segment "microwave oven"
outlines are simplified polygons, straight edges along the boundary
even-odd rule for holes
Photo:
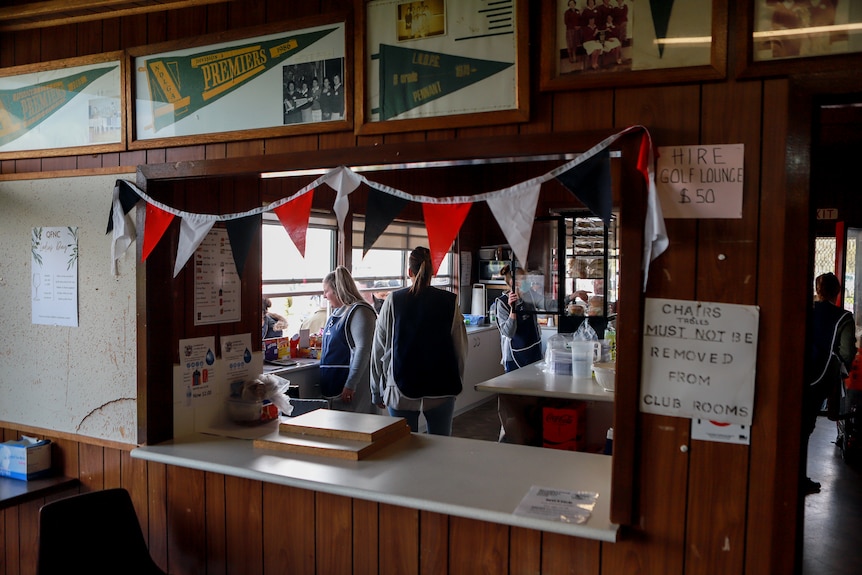
[[[478,274],[479,282],[484,284],[499,285],[506,285],[503,275],[500,273],[503,267],[511,263],[510,261],[500,260],[495,260],[479,259],[479,270]]]

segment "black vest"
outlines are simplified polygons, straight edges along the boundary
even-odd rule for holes
[[[456,303],[456,294],[428,286],[416,297],[405,288],[391,293],[394,318],[392,368],[394,380],[403,395],[413,399],[425,397],[445,397],[458,395],[462,390],[462,385],[455,348],[451,332]]]
[[[839,326],[846,316],[850,316],[850,312],[824,301],[817,301],[814,305],[814,312],[812,316],[812,332],[808,360],[808,373],[806,379],[809,384],[818,383],[827,373],[829,364],[833,357],[841,361],[837,356],[840,343],[837,336]]]
[[[515,312],[517,316],[517,321],[514,335],[511,339],[511,344],[514,362],[520,367],[533,363],[542,359],[541,333],[535,315],[531,313],[523,313],[536,310],[531,304],[521,301],[520,307],[516,305]],[[507,315],[512,312],[508,302],[508,294],[497,297],[500,304],[497,309],[503,309]]]

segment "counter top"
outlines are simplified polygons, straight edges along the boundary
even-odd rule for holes
[[[362,460],[354,461],[256,448],[251,441],[200,434],[190,435],[161,444],[134,449],[130,456],[140,459],[394,505],[602,541],[617,541],[618,526],[610,522],[611,458],[603,455],[538,448],[476,440],[412,433],[403,439]],[[600,495],[590,517],[584,524],[571,524],[539,518],[516,515],[512,513],[533,485],[564,490],[596,492]],[[277,434],[277,426],[272,426],[272,432]]]
[[[609,402],[614,402],[614,393],[605,391],[591,378],[586,379],[574,378],[570,375],[559,375],[544,372],[544,360],[540,361],[480,383],[475,385],[476,390],[505,394],[583,400]]]

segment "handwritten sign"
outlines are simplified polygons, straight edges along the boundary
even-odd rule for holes
[[[656,187],[664,218],[741,218],[744,174],[744,144],[728,144],[724,145],[685,146],[659,147],[656,170]]]
[[[642,412],[747,425],[752,424],[759,311],[758,307],[733,304],[647,298],[645,308],[640,408]]]

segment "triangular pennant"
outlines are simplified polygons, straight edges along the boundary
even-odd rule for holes
[[[644,280],[643,289],[646,290],[649,266],[651,262],[667,249],[669,242],[660,203],[658,199],[653,168],[654,157],[651,139],[648,132],[645,132],[642,137],[637,166],[638,170],[642,173],[646,181],[648,198],[647,199],[647,211],[644,226],[644,251],[642,265],[644,272]]]
[[[215,219],[208,217],[204,218],[197,215],[190,214],[181,218],[181,224],[180,233],[173,277],[177,276],[188,260],[201,243],[215,223]]]
[[[419,106],[448,95],[485,79],[513,66],[513,63],[477,59],[468,57],[381,44],[379,56],[380,63],[379,70],[380,116],[382,120],[388,120]],[[399,78],[409,78],[409,81],[398,81]]]
[[[422,203],[429,241],[429,249],[431,253],[432,264],[435,274],[458,233],[472,205],[471,203],[441,204]]]
[[[122,198],[123,194],[122,190],[123,188],[118,180],[112,193],[112,200],[111,219],[109,228],[109,232],[112,232],[111,249],[111,260],[112,274],[116,277],[119,273],[117,263],[119,259],[129,248],[136,235],[136,228],[131,218],[128,214],[129,209],[124,208]],[[135,192],[134,197],[139,198]]]
[[[487,200],[487,202],[498,224],[519,262],[526,262],[539,193],[541,188],[541,183],[512,194]]]
[[[225,224],[231,247],[233,257],[238,276],[242,276],[246,259],[255,234],[260,231],[262,216],[259,214],[249,216],[225,221]]]
[[[127,181],[118,179],[115,183],[114,193],[118,195],[123,214],[127,214],[137,203],[141,199],[136,189]],[[112,200],[111,212],[109,215],[106,233],[110,233],[113,229],[113,217],[114,203]]]
[[[151,252],[160,240],[173,219],[174,215],[161,209],[154,205],[148,202],[146,206],[144,228],[144,237],[141,258],[141,262],[145,261]]]
[[[349,210],[349,202],[348,197],[362,182],[361,178],[354,172],[348,168],[342,166],[331,171],[324,177],[323,181],[336,191],[336,197],[333,208],[337,218],[339,229],[343,230],[344,221]]]
[[[337,29],[332,27],[301,34],[285,34],[276,38],[202,51],[185,55],[174,54],[167,57],[154,57],[146,60],[144,67],[150,92],[150,100],[154,105],[154,128],[156,132],[189,116],[233,92],[249,85],[271,70],[281,74],[280,67],[282,62],[297,55]]]
[[[674,2],[674,0],[664,0],[660,1],[653,1],[649,3],[653,21],[655,36],[658,41],[659,58],[663,55],[664,42],[660,41],[666,39],[669,22]]]
[[[605,148],[590,158],[557,176],[558,180],[572,193],[594,214],[602,219],[609,226],[612,210],[612,199],[610,169],[609,150]]]
[[[306,193],[278,207],[273,210],[299,252],[304,259],[305,256],[307,231],[314,191],[313,188]]]
[[[408,200],[371,188],[369,193],[366,210],[365,224],[363,242],[363,258],[376,241],[383,233],[391,222],[401,213]]]

